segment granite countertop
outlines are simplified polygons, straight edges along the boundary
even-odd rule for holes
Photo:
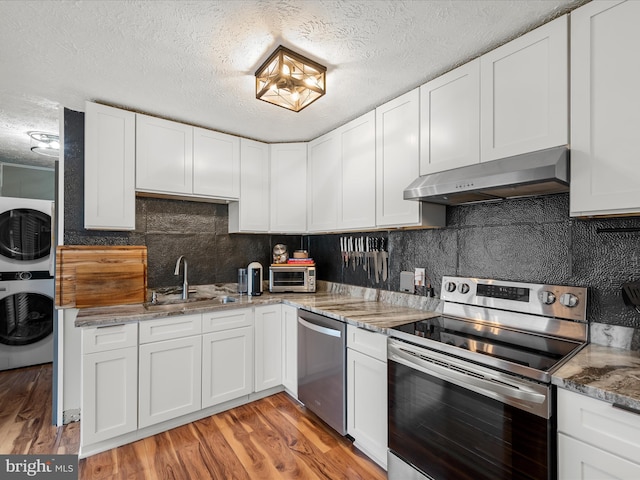
[[[590,343],[568,362],[555,372],[552,377],[553,384],[568,390],[584,394],[590,397],[633,409],[640,412],[640,352],[598,345]]]
[[[136,322],[182,315],[281,303],[304,309],[330,317],[358,327],[387,334],[387,330],[395,326],[440,315],[440,303],[438,299],[421,297],[409,294],[320,282],[319,291],[315,293],[265,293],[256,297],[240,296],[235,293],[235,284],[221,284],[198,286],[198,291],[191,296],[191,302],[147,307],[142,304],[80,309],[75,322],[76,327],[91,327]],[[587,396],[640,411],[640,352],[591,344],[582,350],[552,375],[552,384]],[[223,304],[219,299],[224,296],[235,298],[235,302]]]
[[[352,325],[383,333],[395,326],[439,315],[436,310],[439,301],[431,302],[435,307],[431,310],[425,307],[425,302],[420,302],[421,298],[411,295],[398,293],[390,296],[371,289],[366,292],[345,292],[338,289],[309,293],[272,293],[266,292],[259,296],[239,296],[227,285],[198,286],[198,292],[190,296],[191,302],[171,304],[146,306],[142,304],[123,305],[80,309],[75,322],[75,327],[91,327],[136,322],[181,315],[201,313],[264,305],[283,303],[324,315]],[[230,296],[236,300],[231,303],[221,303],[219,297]],[[211,296],[216,298],[208,300]]]

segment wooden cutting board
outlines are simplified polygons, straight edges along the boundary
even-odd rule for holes
[[[60,308],[81,308],[141,303],[146,300],[147,278],[147,249],[143,246],[58,246],[57,250],[56,265],[56,306]]]

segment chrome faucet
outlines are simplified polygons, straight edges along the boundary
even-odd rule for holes
[[[174,275],[178,276],[180,273],[180,264],[182,260],[183,266],[183,276],[182,299],[187,301],[189,293],[188,273],[188,266],[186,258],[182,254],[177,260],[175,268]]]

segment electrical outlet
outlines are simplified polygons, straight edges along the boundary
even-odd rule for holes
[[[418,286],[419,287],[424,286],[425,282],[425,274],[426,276],[425,268],[415,268],[414,279],[414,286]]]
[[[414,273],[412,272],[402,271],[400,274],[400,292],[407,292],[414,293],[414,284],[413,286],[414,278]]]

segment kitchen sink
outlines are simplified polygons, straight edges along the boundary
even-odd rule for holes
[[[220,296],[202,297],[195,297],[184,300],[180,298],[161,299],[154,303],[148,302],[144,304],[144,308],[150,311],[175,311],[186,310],[190,307],[197,307],[209,305],[215,305],[233,303],[237,301],[237,298],[227,295],[218,295]]]

